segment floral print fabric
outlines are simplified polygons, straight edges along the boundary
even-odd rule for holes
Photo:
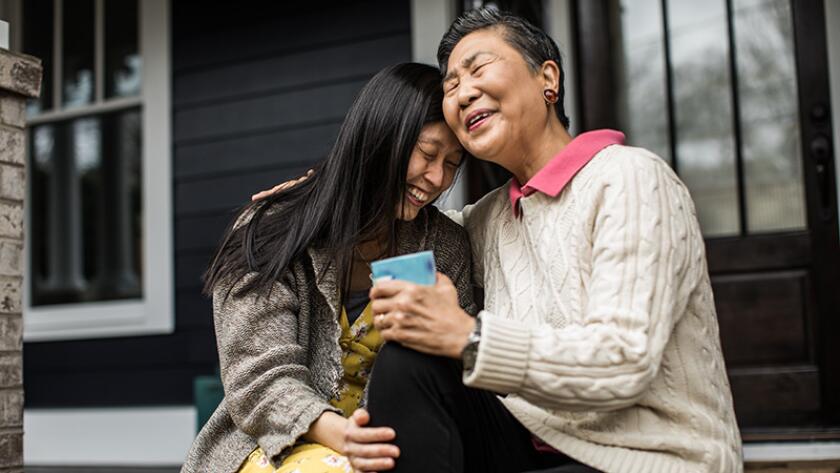
[[[340,324],[342,331],[339,340],[342,351],[342,364],[344,371],[336,397],[330,401],[332,405],[342,410],[345,416],[349,417],[359,406],[377,353],[384,342],[380,334],[374,327],[371,305],[369,302],[363,312],[351,326],[346,311],[342,309]],[[278,468],[274,468],[261,448],[257,447],[242,464],[237,473],[352,473],[353,469],[346,457],[323,445],[312,443],[302,443],[294,448],[291,453]]]

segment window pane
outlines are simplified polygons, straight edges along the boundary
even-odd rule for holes
[[[101,120],[97,117],[75,120],[70,124],[72,139],[74,166],[73,170],[75,175],[71,178],[79,181],[79,189],[81,200],[81,214],[76,217],[81,219],[83,247],[83,273],[86,281],[91,282],[96,278],[102,258],[99,258],[98,252],[102,242],[97,245],[89,244],[98,240],[99,225],[104,224],[103,215],[104,196],[102,190],[103,181],[102,140]]]
[[[708,236],[734,235],[740,232],[734,138],[728,51],[727,12],[724,0],[711,0],[707,2],[697,2],[693,0],[669,0],[667,4],[675,110],[677,165],[681,177],[690,189],[704,234]]]
[[[27,0],[23,5],[23,51],[42,60],[43,73],[40,97],[28,101],[27,114],[32,116],[42,111],[52,109],[53,103],[53,43],[54,19],[53,0]]]
[[[667,160],[671,161],[668,132],[667,88],[666,83],[662,12],[660,0],[619,0],[616,8],[620,16],[618,42],[620,48],[618,52],[620,77],[619,82],[619,120],[630,144],[647,148]]]
[[[40,271],[33,282],[33,305],[76,301],[86,285],[83,275],[80,218],[80,205],[79,182],[75,173],[74,152],[76,137],[71,134],[72,130],[65,122],[37,127],[31,131],[34,138],[33,151],[35,174],[32,187],[33,211],[42,213],[33,214],[32,219],[35,226],[32,233],[33,250],[33,262]],[[78,140],[82,142],[97,138],[88,136]]]
[[[72,107],[92,103],[94,96],[94,32],[94,0],[73,0],[64,2],[63,7],[62,35],[63,53],[63,76],[62,90],[64,107]]]
[[[742,136],[742,153],[744,161],[744,177],[749,233],[759,232],[804,229],[806,224],[801,148],[798,114],[797,90],[792,21],[789,0],[734,0],[734,23]]]
[[[138,5],[136,0],[109,0],[105,5],[105,98],[131,96],[139,94],[141,81],[141,60],[138,47]]]
[[[32,189],[30,202],[31,208],[31,227],[32,243],[33,249],[31,250],[32,260],[31,266],[35,283],[33,287],[44,286],[49,273],[46,256],[48,252],[47,245],[51,239],[43,236],[55,234],[48,217],[48,203],[54,199],[50,183],[55,173],[53,167],[55,161],[55,127],[51,125],[43,125],[32,128],[29,134],[30,138],[31,162],[31,183]]]
[[[102,218],[98,234],[92,239],[104,243],[98,246],[101,253],[99,276],[105,298],[139,297],[141,293],[142,255],[142,203],[141,192],[142,186],[141,159],[141,113],[136,109],[121,113],[103,116],[103,151],[106,159],[103,164],[101,194],[94,197],[104,201]]]
[[[33,180],[33,267],[37,268],[37,274],[33,281],[33,305],[39,305],[134,298],[140,297],[142,213],[140,197],[140,111],[130,110],[38,127],[32,130],[32,149],[35,172]]]

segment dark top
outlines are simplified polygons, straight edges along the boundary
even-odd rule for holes
[[[349,292],[345,301],[344,306],[347,316],[349,325],[352,326],[362,313],[368,304],[369,302],[369,290],[365,290],[361,291],[353,291]]]

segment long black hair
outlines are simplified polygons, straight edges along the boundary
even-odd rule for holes
[[[256,273],[235,292],[241,294],[255,290],[268,292],[285,270],[311,246],[331,251],[342,288],[346,289],[356,244],[376,239],[385,243],[385,255],[396,252],[396,235],[406,187],[406,176],[410,157],[424,124],[443,121],[441,77],[438,68],[416,63],[405,63],[387,67],[375,75],[361,90],[347,113],[332,149],[324,161],[315,167],[315,172],[304,182],[244,207],[229,228],[205,276],[205,292],[209,294],[221,283],[237,282],[250,273]]]

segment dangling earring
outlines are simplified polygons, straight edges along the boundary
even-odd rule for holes
[[[545,89],[543,95],[544,93],[544,98],[547,104],[553,104],[557,102],[558,100],[558,96],[557,92],[552,89]]]

